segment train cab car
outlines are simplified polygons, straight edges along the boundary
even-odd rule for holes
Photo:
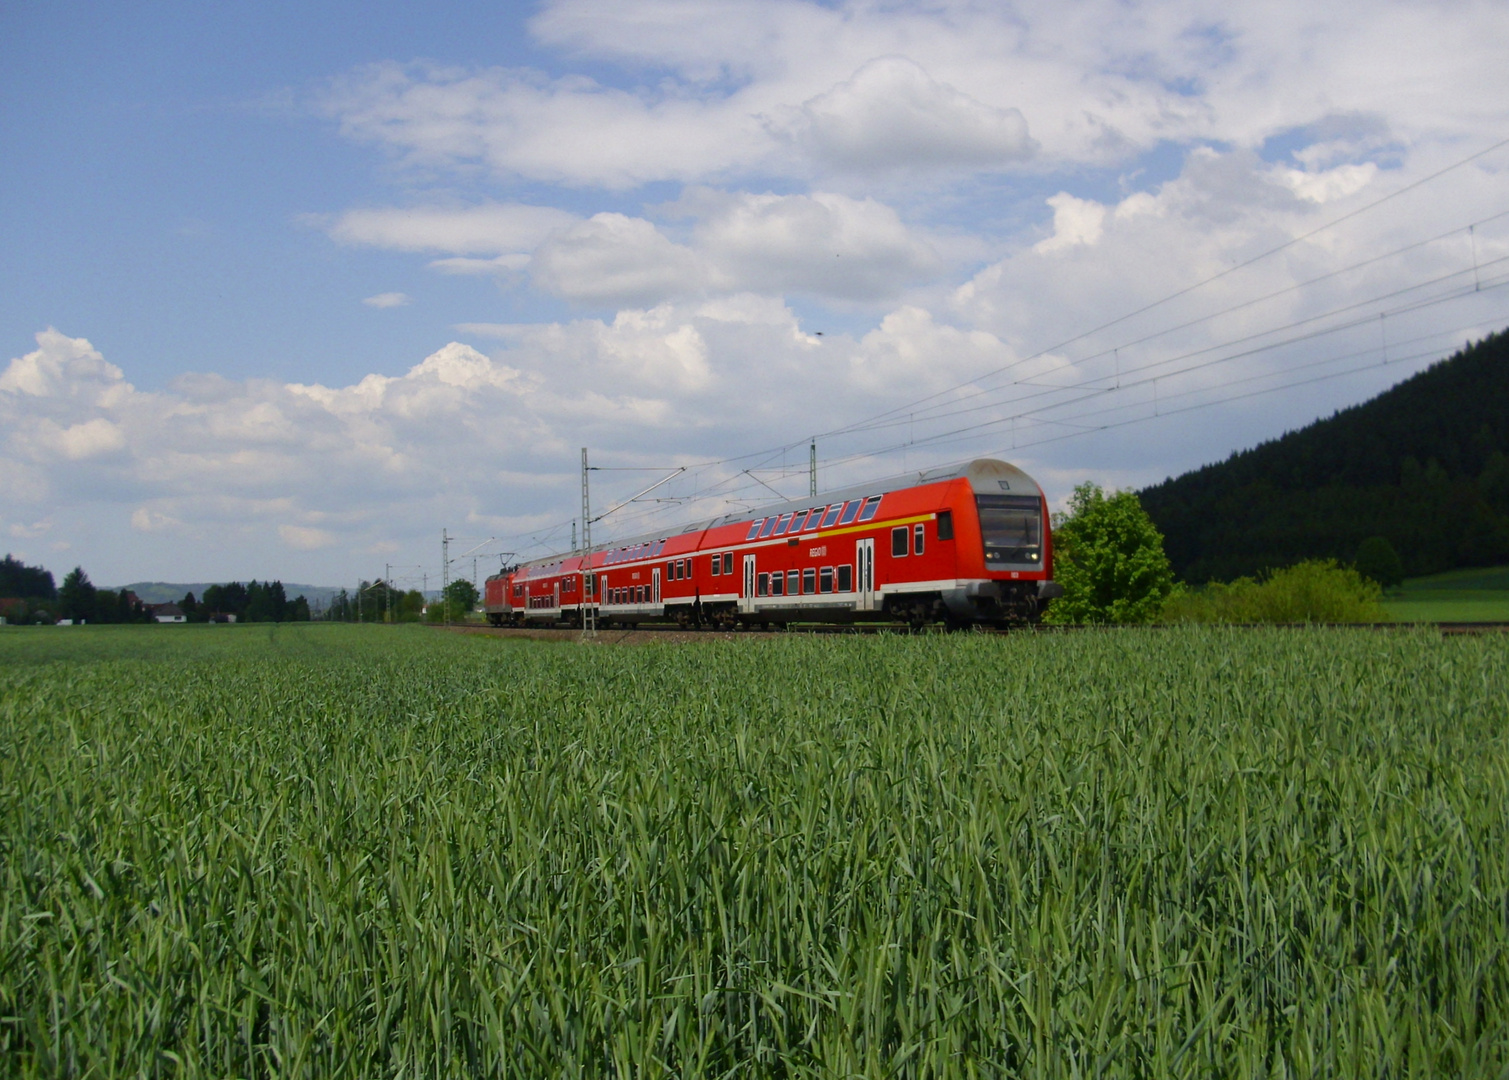
[[[1036,482],[1008,462],[981,459],[961,468],[918,473],[833,493],[819,506],[808,500],[767,507],[756,515],[732,515],[709,524],[702,546],[723,551],[738,568],[740,578],[724,580],[713,601],[733,605],[738,621],[773,622],[905,621],[917,627],[940,620],[955,625],[978,623],[999,625],[1035,621],[1060,589],[1052,580],[1052,549],[1046,500]]]

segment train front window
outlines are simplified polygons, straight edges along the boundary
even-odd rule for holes
[[[977,495],[976,499],[984,543],[985,560],[988,567],[1005,566],[1036,566],[1042,563],[1042,517],[1040,500],[1032,497],[1001,495]]]

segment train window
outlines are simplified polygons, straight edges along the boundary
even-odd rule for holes
[[[789,513],[781,517],[772,535],[775,536],[780,536],[785,533],[793,518],[794,514]]]
[[[800,570],[789,570],[786,575],[787,595],[798,595],[800,591]]]
[[[764,526],[761,529],[758,535],[761,540],[770,537],[778,521],[776,517],[766,518]]]
[[[852,591],[853,581],[853,568],[851,564],[840,565],[837,569],[837,588],[839,592],[848,592]]]
[[[937,513],[937,536],[939,540],[953,540],[953,523],[951,510],[944,510]]]
[[[893,557],[904,557],[908,555],[908,538],[909,530],[905,525],[891,529],[891,553]]]
[[[918,522],[914,525],[913,534],[913,552],[917,555],[923,555],[925,548],[925,523]]]
[[[986,567],[996,567],[1002,564],[1033,565],[1041,559],[1042,514],[1040,499],[1024,496],[992,495],[977,495],[976,500],[983,537]]]
[[[763,524],[765,519],[757,519],[752,523],[746,536],[746,540],[751,540],[756,538]]]
[[[811,594],[815,592],[816,573],[814,568],[805,568],[802,572],[802,594]]]
[[[676,579],[676,571],[677,563],[674,561],[668,561],[666,564],[666,577],[667,581]]]
[[[757,580],[757,596],[769,596],[770,575],[766,573],[759,573]]]
[[[692,575],[693,567],[691,558],[680,560],[681,564],[680,579],[685,580],[689,579]]]
[[[830,527],[837,519],[843,508],[844,503],[837,503],[829,507],[822,520],[822,528]]]
[[[819,591],[822,593],[832,593],[834,590],[834,571],[832,567],[824,567],[820,570],[819,579]]]
[[[775,596],[781,596],[784,592],[784,573],[776,572],[771,575],[770,588],[770,595]]]
[[[714,576],[719,576],[721,572],[721,559],[718,554],[714,554],[711,558],[711,574]]]
[[[857,519],[861,522],[867,522],[871,520],[876,516],[881,500],[882,496],[876,495],[867,498],[864,503],[863,508]]]
[[[838,522],[840,526],[852,523],[862,505],[861,500],[853,500],[847,504]]]
[[[823,516],[824,507],[815,507],[810,512],[804,528],[809,531],[820,527]]]
[[[800,532],[803,527],[805,518],[809,512],[805,510],[797,511],[788,530],[792,534]]]
[[[726,575],[733,575],[733,552],[725,552],[723,555],[723,573]]]

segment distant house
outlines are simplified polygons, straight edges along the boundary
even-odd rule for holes
[[[208,618],[208,622],[213,623],[232,624],[237,621],[237,616],[233,613],[211,613]]]
[[[147,605],[156,622],[163,623],[185,623],[187,619],[185,614],[177,604],[172,602]]]

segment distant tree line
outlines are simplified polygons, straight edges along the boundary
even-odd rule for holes
[[[81,567],[77,567],[65,576],[58,590],[57,603],[59,618],[88,623],[149,623],[155,621],[151,612],[127,590],[117,591],[97,588]]]
[[[1139,499],[1163,536],[1174,572],[1190,582],[1228,581],[1313,559],[1332,559],[1343,565],[1389,559],[1391,548],[1405,576],[1420,576],[1455,568],[1509,563],[1509,332],[1501,332],[1465,349],[1362,404],[1214,464],[1145,489]]]
[[[57,596],[57,590],[52,573],[41,566],[29,566],[7,553],[0,561],[0,597],[10,598],[51,600]]]
[[[8,554],[0,562],[0,614],[10,624],[51,623],[61,620],[90,623],[156,623],[156,605],[144,604],[129,591],[97,588],[82,567],[74,567],[55,588],[52,573],[39,566],[29,566]],[[277,622],[310,621],[310,606],[303,594],[290,600],[281,581],[261,582],[254,580],[244,585],[238,582],[209,586],[199,599],[191,592],[176,604],[188,622],[228,621],[232,615],[237,622]]]
[[[469,580],[461,579],[450,582],[440,598],[430,603],[419,590],[401,590],[380,579],[373,581],[361,581],[355,593],[342,590],[332,599],[323,616],[327,621],[350,622],[402,622],[458,620],[473,610],[479,597],[477,589]]]
[[[281,581],[259,582],[254,579],[245,585],[237,582],[208,586],[197,600],[191,591],[178,604],[190,622],[207,622],[222,616],[234,616],[237,622],[306,622],[311,620],[310,604],[302,594],[290,601]]]

